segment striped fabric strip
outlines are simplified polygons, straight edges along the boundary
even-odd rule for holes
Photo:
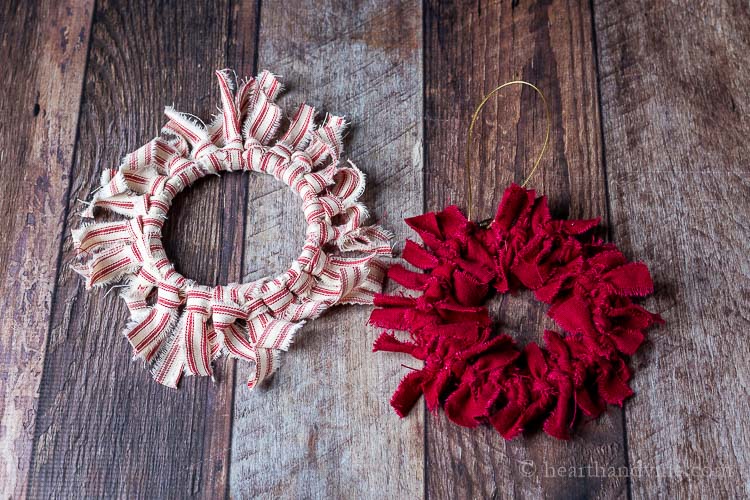
[[[138,220],[137,219],[89,225],[72,231],[72,235],[76,249],[82,252],[92,252],[110,245],[134,240],[134,234],[131,225]]]
[[[134,357],[150,361],[165,337],[172,331],[179,316],[178,311],[181,301],[179,294],[179,288],[168,283],[161,283],[158,287],[158,296],[156,306],[147,311],[139,321],[131,316],[131,322],[126,328],[124,333],[133,347]]]
[[[86,278],[86,287],[89,289],[93,287],[107,284],[117,280],[127,274],[131,274],[137,271],[140,266],[138,256],[135,251],[135,246],[131,245],[122,244],[95,254],[82,266],[74,266],[73,269]]]

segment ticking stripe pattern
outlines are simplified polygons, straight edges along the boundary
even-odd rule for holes
[[[87,288],[125,281],[123,296],[132,316],[124,332],[138,358],[147,362],[157,383],[176,388],[182,375],[211,376],[211,362],[223,354],[255,363],[247,386],[254,388],[279,367],[279,352],[287,350],[300,326],[337,304],[369,304],[381,289],[386,267],[383,259],[391,255],[390,234],[376,225],[363,225],[368,209],[358,201],[365,187],[365,176],[352,163],[340,164],[344,118],[330,115],[316,125],[314,108],[302,103],[291,118],[285,131],[281,134],[282,111],[275,101],[282,89],[276,77],[265,70],[258,77],[235,83],[228,70],[217,71],[221,98],[221,113],[208,126],[189,115],[167,107],[165,113],[169,120],[158,137],[125,157],[118,169],[107,169],[81,216],[93,219],[96,207],[125,216],[117,222],[92,222],[72,231],[77,257],[72,267],[85,278]],[[268,173],[286,184],[300,196],[308,228],[301,254],[283,274],[248,283],[208,287],[182,276],[168,259],[162,243],[162,226],[175,195],[205,175],[246,170]]]

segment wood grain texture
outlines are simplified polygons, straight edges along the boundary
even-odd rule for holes
[[[348,306],[336,308],[303,328],[270,385],[249,393],[246,384],[249,366],[238,366],[230,491],[233,498],[344,498],[421,497],[423,489],[423,423],[420,413],[400,422],[387,403],[402,371],[398,358],[383,359],[369,352],[377,332],[366,326],[369,308]],[[292,3],[264,2],[261,8],[259,66],[279,73],[290,90],[280,103],[290,112],[304,99],[317,107],[319,111],[345,114],[351,123],[346,142],[346,154],[368,175],[368,187],[363,198],[374,216],[402,241],[406,231],[401,218],[422,212],[421,113],[422,70],[421,9],[418,1],[389,2],[309,1]],[[245,280],[284,270],[301,249],[305,227],[298,200],[286,187],[267,177],[252,176],[248,209]]]
[[[92,2],[82,1],[70,6],[58,2],[19,3],[5,2],[0,7],[0,58],[2,62],[0,102],[3,118],[0,122],[0,211],[3,215],[3,233],[0,248],[0,333],[0,498],[21,497],[25,491],[31,453],[39,383],[41,376],[60,245],[61,227],[67,203],[68,175],[73,157],[73,151],[92,12]]]
[[[179,2],[62,0],[0,3],[0,111],[0,213],[5,214],[0,258],[0,498],[245,498],[262,497],[303,498],[738,498],[750,496],[750,367],[748,343],[750,283],[750,117],[750,8],[746,2],[567,0],[426,1],[412,0],[261,2],[254,0]],[[507,184],[524,180],[541,147],[545,124],[542,104],[529,89],[510,88],[485,107],[470,154],[474,172],[468,179],[464,169],[465,137],[470,115],[482,95],[504,81],[519,78],[539,84],[552,104],[552,145],[531,185],[548,196],[556,217],[603,217],[608,229],[600,233],[651,268],[658,292],[645,303],[668,321],[633,360],[635,397],[597,421],[583,424],[570,443],[535,434],[507,442],[490,429],[466,430],[420,408],[401,421],[387,403],[412,358],[369,353],[377,331],[365,326],[370,307],[341,307],[306,325],[271,382],[251,393],[246,386],[250,365],[219,362],[217,380],[186,378],[178,392],[155,385],[120,333],[128,314],[117,293],[89,292],[67,265],[73,256],[70,229],[82,223],[77,214],[102,171],[158,133],[166,103],[208,119],[219,99],[213,69],[227,66],[246,76],[270,68],[289,89],[279,103],[290,112],[304,99],[325,112],[345,114],[352,123],[345,152],[369,177],[364,199],[377,221],[394,232],[397,254],[411,232],[401,219],[453,203],[465,208],[467,181],[475,186],[475,219],[492,215]],[[254,279],[284,270],[300,250],[305,228],[298,198],[283,185],[259,174],[230,174],[203,180],[175,200],[164,241],[182,273],[208,284]],[[503,329],[524,343],[540,339],[542,329],[556,327],[529,293],[495,299],[488,305]]]
[[[66,266],[60,268],[40,397],[29,496],[76,497],[224,497],[227,487],[233,373],[220,363],[218,379],[230,378],[218,385],[205,378],[183,380],[181,390],[173,391],[155,384],[141,363],[132,363],[130,346],[120,333],[126,322],[127,310],[115,293],[86,292],[80,278]],[[226,2],[155,5],[146,1],[126,4],[99,2],[95,11],[75,161],[71,176],[72,186],[64,229],[63,263],[73,258],[70,228],[80,225],[76,198],[86,199],[102,169],[117,165],[121,157],[153,137],[165,121],[162,112],[166,103],[208,118],[220,98],[213,71],[230,59],[253,53],[255,15],[246,18]],[[202,181],[176,199],[165,232],[165,246],[181,271],[200,282],[211,284],[239,279],[244,219],[242,207],[246,182],[239,175]],[[227,34],[240,32],[233,22],[242,23],[243,33],[228,44]],[[251,66],[253,62],[235,61],[241,68]]]
[[[629,464],[641,472],[632,478],[632,498],[651,498],[656,493],[671,498],[741,498],[750,496],[750,428],[746,425],[750,411],[748,342],[750,283],[750,229],[750,168],[747,161],[750,151],[750,92],[747,86],[750,73],[746,55],[750,52],[750,8],[745,1],[720,1],[700,10],[691,2],[633,2],[596,1],[595,6],[605,138],[613,236],[650,264],[658,291],[648,303],[665,317],[668,325],[651,333],[652,346],[637,357],[636,397],[628,402],[626,415]]]
[[[466,133],[472,112],[482,96],[506,81],[517,79],[533,82],[543,90],[550,104],[553,119],[550,149],[530,185],[548,197],[554,216],[584,218],[607,216],[605,174],[601,161],[601,146],[591,14],[587,5],[576,1],[519,2],[462,2],[456,5],[429,1],[425,16],[425,118],[425,158],[427,210],[438,210],[453,202],[466,210],[466,182],[474,186],[474,218],[479,220],[493,216],[505,188],[512,182],[522,183],[542,148],[546,124],[544,108],[539,98],[529,88],[511,87],[486,105],[477,126],[470,157],[474,169],[468,178],[464,166]],[[430,498],[486,498],[518,496],[524,498],[625,497],[625,478],[559,477],[558,468],[584,467],[591,464],[618,467],[625,463],[621,410],[614,408],[594,422],[579,427],[574,440],[565,443],[540,433],[507,442],[491,428],[465,429],[452,424],[441,414],[427,417],[427,493]],[[546,306],[537,302],[529,292],[495,299],[490,303],[492,316],[503,330],[522,342],[540,341],[544,328],[559,330],[546,315]]]

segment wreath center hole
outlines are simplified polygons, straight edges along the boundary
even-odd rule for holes
[[[538,300],[532,291],[525,289],[521,289],[515,295],[510,293],[504,294],[495,293],[489,297],[485,304],[488,310],[490,318],[493,322],[493,334],[505,333],[515,339],[518,345],[522,346],[532,342],[543,345],[543,334],[545,330],[551,330],[563,333],[557,325],[547,314],[549,305]]]
[[[266,277],[272,278],[284,272],[301,251],[305,236],[306,225],[298,196],[283,183],[266,174],[238,172],[225,172],[219,176],[206,176],[178,194],[173,203],[163,230],[163,242],[168,256],[181,274],[203,285],[214,286],[237,282],[247,282]]]

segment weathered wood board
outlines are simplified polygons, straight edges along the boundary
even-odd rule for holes
[[[542,88],[553,115],[549,150],[529,185],[547,196],[555,216],[607,219],[607,207],[590,6],[576,2],[467,2],[457,5],[431,1],[425,13],[425,133],[426,209],[437,210],[452,203],[467,210],[467,182],[474,187],[474,219],[493,217],[504,190],[512,182],[521,183],[527,176],[543,146],[546,124],[544,104],[532,89],[515,86],[501,92],[482,111],[471,146],[472,177],[467,179],[465,147],[469,120],[481,98],[503,82],[519,79],[529,81]],[[549,472],[552,467],[581,467],[594,460],[603,466],[619,467],[625,464],[622,412],[614,408],[600,419],[581,428],[577,439],[564,443],[541,433],[507,443],[491,428],[477,430],[458,428],[441,415],[427,418],[426,434],[428,493],[440,498],[535,497],[545,496],[575,497],[587,495],[611,498],[626,495],[625,478],[563,477]],[[544,329],[558,329],[546,315],[546,306],[535,302],[531,293],[492,299],[490,306],[499,329],[515,336],[522,343],[541,340]]]
[[[33,443],[38,391],[44,363],[51,304],[58,292],[55,279],[59,266],[61,231],[68,203],[69,177],[74,148],[93,6],[91,1],[81,1],[71,5],[45,1],[37,3],[4,2],[0,9],[0,58],[2,62],[0,104],[3,115],[0,125],[0,211],[3,215],[3,234],[0,240],[0,340],[0,497],[22,497],[26,487]]]
[[[238,499],[265,496],[339,498],[377,495],[416,497],[423,491],[423,423],[419,413],[401,423],[387,403],[402,371],[397,359],[379,361],[370,351],[377,332],[366,326],[369,307],[337,307],[303,328],[270,385],[251,393],[246,388],[249,366],[239,366],[235,394],[230,494]],[[345,114],[351,125],[345,141],[346,153],[367,175],[368,188],[363,197],[375,220],[384,224],[402,240],[407,232],[401,218],[422,212],[421,111],[421,31],[419,2],[409,0],[401,2],[299,1],[294,9],[282,3],[266,3],[261,10],[258,65],[282,75],[289,90],[282,102],[290,112],[304,99],[324,113]],[[281,184],[267,178],[254,177],[248,197],[245,279],[257,279],[269,273],[279,273],[299,254],[305,231],[298,198]],[[402,26],[398,31],[390,31],[393,24]]]
[[[695,9],[691,2],[637,6],[626,3],[604,1],[595,3],[603,119],[613,238],[650,264],[658,292],[647,303],[663,315],[669,324],[652,332],[650,344],[634,359],[636,396],[626,404],[627,459],[633,471],[630,487],[634,498],[649,498],[656,492],[670,498],[738,498],[750,496],[750,441],[749,346],[745,333],[750,326],[747,310],[750,286],[750,203],[750,140],[750,93],[748,89],[750,41],[750,6],[745,2],[722,2],[707,9]]]
[[[165,103],[207,117],[220,97],[213,70],[223,65],[228,52],[238,50],[235,44],[228,44],[227,34],[239,28],[230,24],[243,19],[225,3],[157,5],[147,1],[127,4],[98,2],[94,15],[74,161],[70,175],[71,186],[62,233],[63,249],[56,284],[56,299],[52,308],[50,334],[41,385],[28,496],[85,497],[223,497],[227,486],[232,394],[231,383],[214,384],[208,379],[186,379],[178,392],[156,385],[140,362],[131,362],[128,342],[120,333],[127,319],[127,309],[115,293],[86,292],[80,278],[67,265],[73,256],[70,229],[80,224],[78,199],[86,199],[102,169],[117,165],[122,157],[155,136],[165,121],[163,110]],[[238,277],[242,235],[242,218],[228,215],[230,208],[238,206],[244,201],[244,183],[240,175],[225,179],[208,179],[178,197],[165,230],[165,246],[180,270],[202,282],[215,283]],[[221,363],[218,378],[232,378]],[[244,23],[243,30],[254,31],[254,25]]]

